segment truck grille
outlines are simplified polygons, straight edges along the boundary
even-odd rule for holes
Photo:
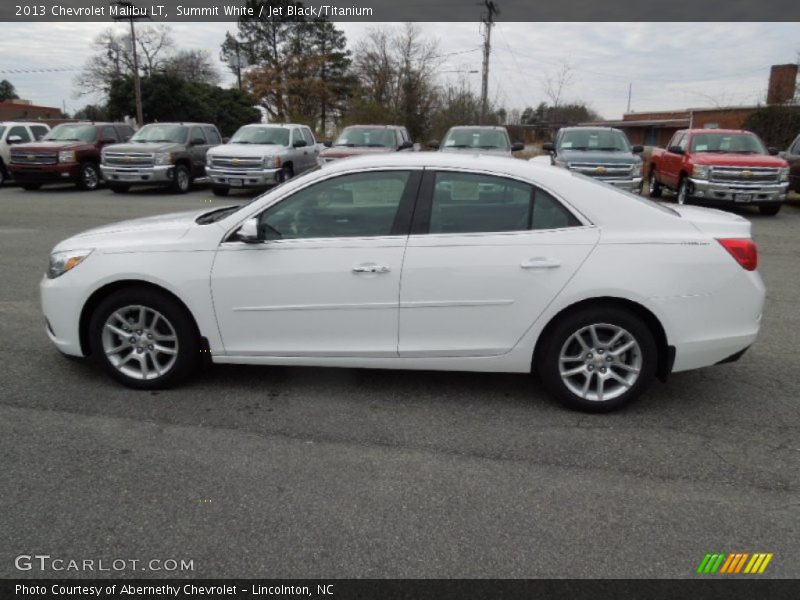
[[[775,168],[743,167],[711,167],[710,181],[721,183],[779,183],[779,169]]]
[[[213,167],[227,169],[248,169],[261,168],[263,164],[263,159],[259,157],[222,157],[212,156],[211,161]]]
[[[131,167],[152,166],[154,163],[154,155],[151,153],[117,152],[106,152],[103,156],[103,160],[104,164],[110,166]]]
[[[588,163],[582,162],[580,163],[574,162],[569,164],[569,169],[590,177],[596,178],[601,180],[606,179],[627,179],[631,177],[632,165],[615,163]]]
[[[10,158],[11,164],[24,165],[50,165],[57,164],[57,154],[53,152],[45,153],[38,153],[34,152],[30,153],[16,152],[12,152]]]

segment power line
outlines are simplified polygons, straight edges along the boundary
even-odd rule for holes
[[[37,69],[12,69],[0,70],[0,73],[5,74],[29,74],[51,72],[71,72],[80,71],[80,68],[41,68]]]

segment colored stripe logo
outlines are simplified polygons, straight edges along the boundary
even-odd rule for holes
[[[773,557],[773,553],[707,553],[697,568],[696,573],[701,574],[763,574]]]

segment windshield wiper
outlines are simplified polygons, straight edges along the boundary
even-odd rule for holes
[[[351,143],[337,143],[333,145],[337,147],[355,147],[355,144]]]
[[[239,209],[243,205],[236,205],[234,206],[224,207],[202,215],[196,219],[196,224],[208,224],[216,222],[226,217]]]
[[[596,150],[603,151],[620,151],[622,150],[616,147],[602,147],[600,148],[596,148]]]
[[[481,145],[483,146],[478,146],[478,148],[483,149],[496,149],[500,148],[499,146],[495,145]]]
[[[388,147],[381,144],[365,144],[364,147]]]
[[[447,148],[470,148],[473,146],[466,144],[453,144],[455,145],[444,146]]]
[[[560,149],[563,151],[568,151],[577,150],[584,151],[589,149],[587,147],[575,146],[572,147],[567,147]]]

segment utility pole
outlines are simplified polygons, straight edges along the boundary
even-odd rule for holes
[[[491,32],[494,25],[494,16],[500,13],[497,3],[492,0],[482,0],[486,9],[486,13],[481,19],[484,29],[484,42],[483,57],[482,78],[481,101],[480,124],[485,124],[488,104],[488,89],[489,61],[491,49]]]
[[[629,85],[628,95],[627,110],[626,112],[630,113],[631,109],[631,105],[632,85],[632,81]]]
[[[130,24],[131,39],[134,73],[134,86],[137,124],[141,127],[143,124],[143,114],[141,90],[141,85],[138,62],[138,57],[135,30],[134,21],[137,19],[148,18],[146,9],[140,9],[127,0],[120,0],[112,3],[117,5],[126,16],[115,17],[114,20],[128,20]]]

